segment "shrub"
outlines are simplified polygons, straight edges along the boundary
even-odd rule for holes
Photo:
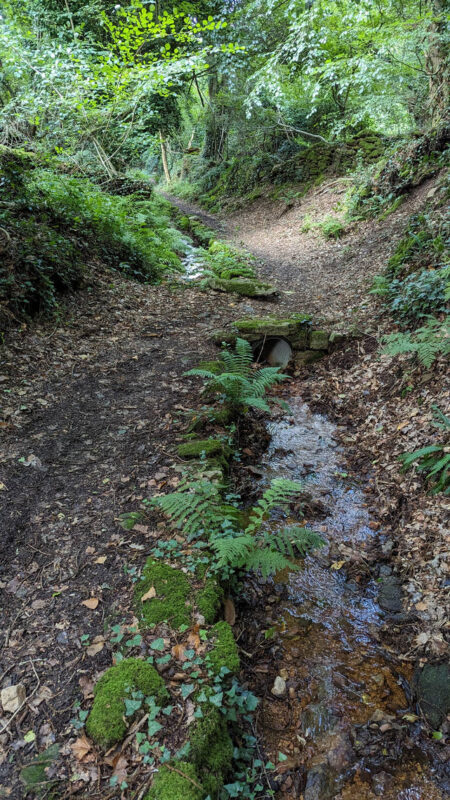
[[[118,196],[106,193],[89,181],[60,174],[42,166],[35,155],[0,147],[0,184],[4,200],[0,209],[0,226],[2,230],[3,248],[0,270],[0,302],[12,316],[18,318],[40,311],[52,311],[57,304],[59,293],[82,287],[88,270],[95,260],[100,260],[107,265],[141,281],[154,281],[167,269],[179,268],[180,262],[175,251],[183,247],[182,236],[169,227],[167,204],[155,197],[142,199],[142,192]]]
[[[318,226],[318,227],[327,239],[339,239],[344,235],[346,231],[345,227],[339,219],[330,216],[324,219]]]
[[[423,365],[427,367],[431,366],[436,358],[441,353],[447,355],[450,351],[450,327],[448,321],[442,322],[431,317],[426,324],[413,332],[400,332],[387,335],[382,338],[385,343],[384,352],[390,355],[406,354],[407,353],[415,354]]]

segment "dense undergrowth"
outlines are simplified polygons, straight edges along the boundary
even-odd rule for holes
[[[180,269],[178,253],[183,250],[183,237],[171,224],[169,203],[152,193],[149,185],[146,193],[142,191],[142,183],[130,180],[110,183],[106,192],[90,180],[65,174],[29,152],[2,147],[0,151],[0,180],[2,192],[0,207],[0,226],[2,257],[0,269],[0,307],[2,327],[38,312],[51,312],[57,310],[60,293],[78,289],[95,278],[95,265],[105,265],[139,281],[156,282],[167,269]]]

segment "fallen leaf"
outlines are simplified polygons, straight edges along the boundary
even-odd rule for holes
[[[421,611],[426,611],[428,608],[428,604],[422,601],[415,604],[415,606],[416,610]]]
[[[94,563],[100,564],[104,564],[107,559],[107,556],[101,556],[96,559],[95,559]]]
[[[194,630],[189,633],[187,640],[188,645],[198,651],[201,645],[201,642],[199,634]]]
[[[186,660],[185,657],[185,646],[182,644],[177,644],[172,647],[171,653],[172,651],[172,656],[178,660],[182,661]]]
[[[127,775],[127,771],[128,763],[126,758],[122,755],[117,759],[112,775],[117,778],[117,782],[120,784],[124,781],[126,781]]]
[[[103,649],[104,645],[104,641],[100,642],[97,642],[87,647],[86,650],[87,654],[91,657],[95,656],[98,653]]]
[[[96,609],[99,603],[99,599],[95,597],[93,597],[83,601],[80,603],[89,609],[92,610]]]
[[[83,734],[83,735],[76,740],[71,746],[72,751],[76,758],[81,762],[88,754],[92,750],[92,745],[87,736]]]
[[[156,597],[156,591],[154,586],[151,586],[149,590],[141,597],[141,602],[145,602],[145,601],[153,598]]]
[[[336,561],[331,564],[331,569],[336,570],[340,570],[345,563],[345,560],[340,560],[342,561]]]
[[[133,527],[133,531],[134,531],[145,534],[148,532],[148,526],[143,525],[139,524],[135,524]]]
[[[224,608],[224,615],[225,621],[229,623],[232,627],[235,623],[236,619],[236,615],[235,606],[233,600],[228,596],[225,601]]]

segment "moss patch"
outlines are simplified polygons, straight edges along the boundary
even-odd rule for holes
[[[86,727],[87,734],[98,744],[107,748],[120,741],[125,737],[127,730],[127,725],[124,720],[125,704],[125,698],[130,697],[133,691],[139,690],[146,696],[153,696],[160,705],[169,696],[163,680],[153,666],[137,658],[129,658],[110,668],[97,683],[94,692],[95,697],[93,707],[87,720]]]
[[[249,278],[233,278],[228,280],[219,278],[210,278],[208,281],[208,286],[213,289],[228,293],[236,293],[243,296],[252,297],[272,297],[278,294],[278,290],[271,285],[253,280]]]
[[[217,795],[231,766],[233,755],[233,745],[224,716],[213,706],[202,706],[204,716],[196,722],[190,737],[191,753],[191,758],[199,773],[205,789],[212,797]]]
[[[221,456],[225,455],[223,443],[219,440],[211,438],[209,439],[200,439],[192,440],[183,444],[178,447],[178,454],[181,458],[190,459],[200,458],[204,455],[205,457],[216,456]]]
[[[217,615],[223,601],[224,594],[222,588],[214,578],[207,578],[204,588],[199,591],[196,596],[196,604],[199,611],[204,617],[207,624],[212,624],[217,617]]]
[[[188,579],[184,573],[167,565],[149,558],[144,568],[141,579],[136,587],[135,593],[137,612],[144,626],[150,626],[164,621],[170,623],[172,627],[177,628],[184,624],[190,625],[192,610],[189,600],[191,592],[191,587]],[[141,598],[151,587],[155,587],[156,597],[141,602]]]
[[[212,669],[215,674],[219,674],[222,667],[226,667],[231,673],[235,674],[239,671],[240,665],[240,661],[237,647],[231,627],[226,621],[219,621],[212,629],[211,634],[211,638],[215,639],[214,645],[212,649],[208,654],[208,659]]]
[[[194,765],[183,761],[178,761],[170,765],[165,765],[161,766],[153,781],[153,784],[150,790],[145,796],[144,800],[203,800],[208,793],[202,788]],[[173,765],[173,770],[169,768]]]

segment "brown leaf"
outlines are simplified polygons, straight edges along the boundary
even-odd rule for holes
[[[189,633],[187,640],[187,642],[197,653],[201,646],[201,642],[200,637],[197,632],[194,630]]]
[[[98,653],[103,649],[104,645],[104,641],[100,641],[92,644],[86,649],[87,654],[91,657],[95,656]]]
[[[235,623],[236,619],[236,615],[235,606],[233,600],[228,596],[225,601],[224,608],[224,615],[225,621],[229,623],[232,627]]]
[[[156,590],[154,586],[151,586],[149,590],[144,594],[143,594],[141,598],[141,602],[145,602],[145,601],[153,598],[156,597]]]
[[[95,559],[94,563],[100,564],[104,564],[107,559],[107,556],[101,556],[96,559]]]
[[[148,526],[143,525],[139,524],[135,524],[133,527],[133,531],[134,531],[145,534],[148,532]]]
[[[126,758],[122,755],[120,755],[116,762],[112,775],[117,777],[118,784],[120,784],[127,779],[127,772],[128,762]]]
[[[85,675],[84,675],[79,678],[79,684],[81,689],[83,693],[84,699],[89,698],[93,696],[94,682],[92,679]]]
[[[99,599],[95,597],[92,597],[88,599],[81,602],[83,603],[80,603],[89,609],[92,610],[96,609],[99,603]]]
[[[92,750],[92,745],[91,743],[85,734],[84,734],[76,740],[71,746],[73,753],[77,759],[81,762],[88,754]]]
[[[182,644],[177,644],[172,647],[172,656],[178,660],[182,661],[186,660],[185,655],[185,646]]]

